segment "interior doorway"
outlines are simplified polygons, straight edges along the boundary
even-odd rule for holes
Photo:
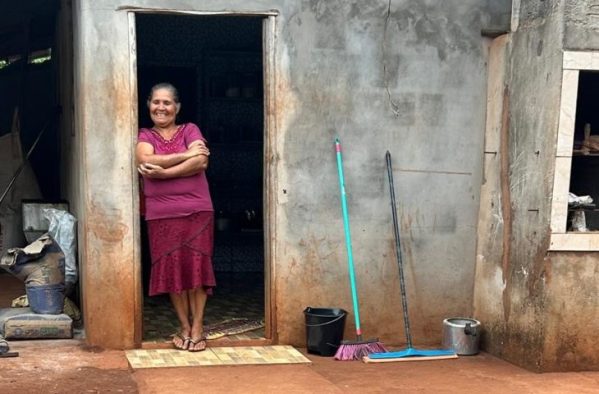
[[[264,195],[264,144],[263,17],[235,16],[202,16],[159,14],[136,14],[136,35],[139,127],[151,127],[145,101],[152,85],[162,82],[170,82],[179,90],[182,106],[178,122],[196,122],[206,139],[211,153],[207,175],[215,212],[215,240],[213,261],[217,285],[206,306],[205,325],[213,325],[233,319],[244,319],[252,323],[264,321],[267,309],[265,305],[265,278]],[[151,266],[145,224],[141,218],[142,272],[144,297],[142,338],[144,342],[170,342],[172,334],[178,331],[178,322],[167,295],[148,297],[147,290]],[[226,341],[260,340],[268,336],[264,328],[260,328],[225,337]]]

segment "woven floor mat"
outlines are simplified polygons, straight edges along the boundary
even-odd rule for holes
[[[173,349],[139,349],[126,351],[126,355],[130,365],[133,369],[147,368],[170,367],[201,366],[253,365],[292,364],[310,364],[310,360],[292,346],[282,345],[275,346],[218,347],[208,348],[204,351],[198,352],[192,352]]]
[[[234,335],[258,329],[264,327],[264,321],[244,318],[232,318],[217,323],[209,324],[204,326],[204,331],[207,339],[211,340],[220,338],[229,335]]]

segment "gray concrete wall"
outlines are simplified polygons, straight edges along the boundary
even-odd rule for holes
[[[582,32],[591,34],[588,24],[574,35],[570,29],[573,4],[556,0],[549,2],[523,2],[519,13],[522,17],[518,31],[495,41],[490,61],[489,106],[486,141],[486,155],[478,237],[474,304],[475,316],[484,322],[485,332],[482,345],[484,349],[514,363],[539,372],[595,369],[599,368],[595,320],[599,313],[599,305],[595,300],[597,261],[597,253],[548,253],[550,230],[551,200],[561,88],[563,45],[583,45]]]
[[[440,343],[442,318],[472,313],[475,246],[485,118],[487,41],[480,34],[487,24],[506,25],[496,19],[500,13],[482,1],[425,2],[409,0],[392,2],[380,1],[145,1],[125,2],[105,0],[79,3],[77,10],[76,76],[78,128],[81,138],[84,198],[83,279],[88,343],[110,347],[129,347],[135,344],[133,312],[137,303],[138,263],[136,255],[136,187],[132,156],[136,130],[132,129],[134,88],[129,73],[127,12],[115,10],[120,5],[188,10],[277,10],[275,47],[276,101],[274,115],[273,211],[268,213],[275,237],[269,240],[273,246],[273,297],[278,341],[304,345],[303,309],[307,306],[339,306],[351,311],[351,307],[333,140],[338,135],[344,147],[345,172],[364,335],[379,337],[388,344],[404,342],[384,157],[386,149],[393,153],[414,343]],[[353,322],[349,318],[346,337],[352,338]]]
[[[546,307],[547,321],[542,362],[545,370],[554,371],[599,369],[598,343],[597,320],[599,313],[599,303],[596,296],[597,282],[597,273],[599,269],[599,252],[575,253],[553,253],[548,254],[547,265],[547,288]],[[563,42],[564,50],[582,51],[599,50],[599,2],[588,0],[565,0],[564,5],[564,35]]]
[[[565,0],[565,22],[564,49],[573,50],[599,50],[599,2],[592,0]]]
[[[494,0],[487,0],[485,5],[486,13],[482,31],[486,34],[491,35],[504,34],[508,32],[511,26],[512,12],[512,0],[507,1],[503,0],[498,1]]]
[[[77,2],[74,8],[75,95],[75,116],[79,165],[81,169],[77,175],[81,186],[79,221],[79,237],[83,310],[88,344],[112,348],[134,347],[136,340],[136,316],[135,311],[141,294],[138,290],[140,268],[137,253],[139,241],[138,232],[137,184],[133,154],[136,131],[132,130],[135,89],[130,78],[128,17],[126,12],[115,12],[115,7],[106,3]]]
[[[542,370],[542,356],[546,325],[546,252],[548,248],[550,232],[549,227],[556,138],[561,86],[561,62],[562,16],[559,0],[545,2],[522,2],[519,30],[497,42],[496,56],[492,57],[491,64],[499,75],[496,80],[489,80],[496,90],[491,107],[495,115],[487,128],[487,139],[493,141],[485,163],[485,174],[481,198],[481,218],[477,251],[477,264],[474,308],[476,317],[483,321],[485,332],[482,345],[488,351],[510,361],[534,370]]]
[[[480,176],[485,80],[485,45],[480,36],[480,25],[466,21],[479,19],[481,10],[472,2],[441,6],[428,6],[419,2],[395,2],[387,19],[385,2],[351,5],[340,2],[305,3],[281,23],[286,27],[282,33],[285,88],[284,97],[294,111],[285,113],[280,181],[287,194],[281,197],[280,242],[284,243],[285,260],[276,259],[278,271],[284,279],[277,284],[280,336],[284,342],[297,342],[303,333],[300,311],[306,304],[339,305],[350,310],[342,225],[332,143],[334,136],[340,136],[343,146],[358,285],[362,303],[362,316],[365,332],[393,343],[403,342],[401,311],[383,155],[388,148],[393,156],[412,328],[416,343],[439,342],[442,318],[470,314],[473,277],[474,237]]]
[[[599,320],[599,303],[597,299],[597,279],[599,274],[598,253],[571,252],[569,253],[549,253],[545,276],[547,285],[546,309],[547,321],[545,331],[542,365],[544,371],[574,371],[599,370],[599,335],[596,324]]]

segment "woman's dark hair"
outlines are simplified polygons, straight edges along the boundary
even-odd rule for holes
[[[153,95],[155,91],[161,89],[165,89],[170,91],[173,97],[174,102],[178,104],[180,103],[179,95],[178,91],[175,86],[167,82],[163,82],[155,85],[151,88],[149,95],[147,99],[147,104],[149,105],[151,101]]]

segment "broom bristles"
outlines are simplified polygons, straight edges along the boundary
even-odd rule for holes
[[[362,360],[362,358],[370,354],[375,353],[386,352],[388,351],[383,344],[377,341],[371,341],[361,342],[346,342],[341,344],[336,353],[334,357],[335,360],[345,361],[358,360]]]

